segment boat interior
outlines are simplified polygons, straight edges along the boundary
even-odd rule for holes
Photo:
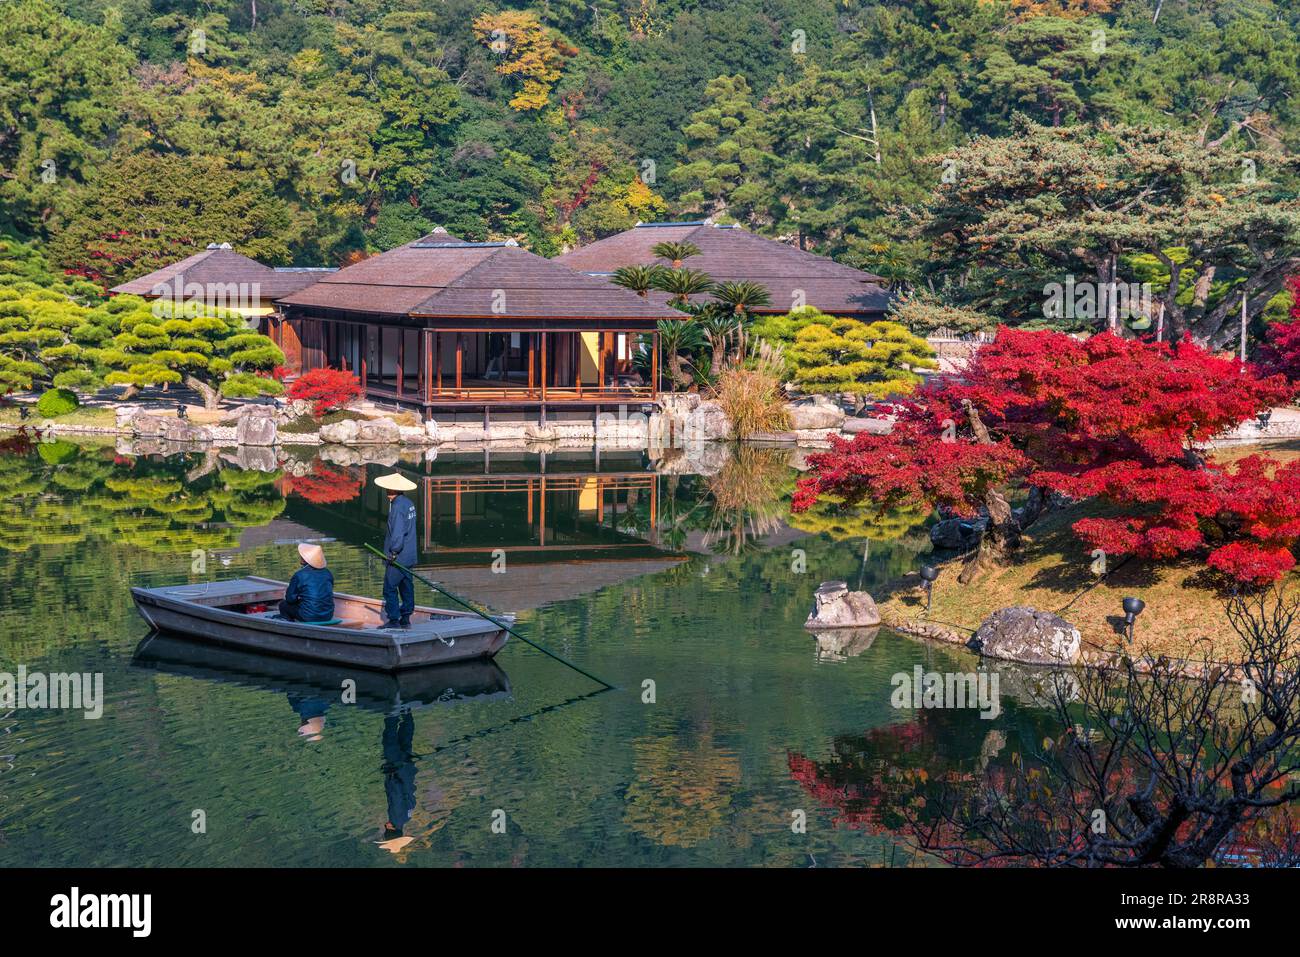
[[[278,603],[283,599],[287,584],[269,579],[247,578],[236,581],[174,587],[160,590],[169,597],[178,598],[191,603],[267,619],[279,619]],[[310,624],[328,624],[332,627],[371,630],[379,628],[387,621],[382,600],[338,593],[334,593],[335,620]],[[417,606],[411,617],[412,630],[418,630],[420,625],[467,617],[467,613]]]

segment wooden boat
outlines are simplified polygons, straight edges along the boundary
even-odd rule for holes
[[[385,617],[380,600],[335,593],[335,618],[330,624],[297,622],[279,618],[277,607],[288,584],[256,576],[231,580],[153,588],[133,587],[132,592],[139,613],[156,629],[222,645],[296,658],[385,671],[390,671],[494,656],[506,643],[507,633],[500,627],[473,613],[417,606],[408,630],[381,630]]]
[[[491,659],[478,659],[388,673],[323,662],[299,661],[154,631],[138,644],[131,662],[133,667],[206,681],[230,684],[293,696],[338,700],[346,681],[351,682],[355,706],[387,715],[409,710],[471,701],[482,702],[511,697],[511,687],[506,673]]]

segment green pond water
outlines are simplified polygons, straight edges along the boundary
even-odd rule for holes
[[[1046,716],[1005,693],[995,721],[972,711],[893,708],[891,675],[914,670],[971,671],[976,660],[960,649],[930,646],[886,631],[814,638],[802,627],[818,583],[839,578],[868,589],[915,567],[929,543],[912,516],[868,525],[828,510],[792,519],[787,506],[797,473],[787,452],[742,451],[704,475],[667,474],[644,453],[447,455],[397,464],[414,481],[422,529],[421,571],[497,611],[517,613],[521,631],[620,687],[594,696],[591,682],[516,641],[489,664],[402,679],[357,675],[358,701],[342,703],[340,675],[293,662],[200,648],[168,638],[149,643],[128,588],[258,574],[285,579],[297,567],[294,542],[322,540],[340,591],[379,595],[383,569],[359,547],[380,540],[384,504],[369,480],[389,467],[322,463],[298,449],[274,472],[248,470],[216,455],[126,454],[109,446],[9,443],[0,458],[0,671],[103,673],[103,714],[97,721],[72,710],[0,709],[0,865],[321,866],[918,865],[901,816],[923,780],[974,776],[1043,736]],[[802,811],[806,832],[791,828]]]

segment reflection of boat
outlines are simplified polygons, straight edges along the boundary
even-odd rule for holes
[[[332,664],[301,662],[155,633],[142,640],[133,655],[132,665],[175,675],[236,684],[296,696],[340,700],[348,681],[355,682],[355,705],[392,715],[403,709],[468,700],[488,700],[509,696],[512,690],[505,672],[492,660],[477,660],[412,669],[390,674]]]
[[[156,629],[187,635],[198,640],[284,656],[387,671],[493,656],[505,645],[508,636],[502,628],[473,613],[417,606],[408,630],[381,630],[384,616],[380,600],[336,593],[334,621],[326,625],[283,620],[273,610],[284,595],[286,583],[264,578],[250,577],[234,580],[156,588],[132,588],[139,613]]]

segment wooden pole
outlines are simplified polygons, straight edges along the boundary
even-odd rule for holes
[[[651,374],[652,384],[652,398],[656,400],[660,385],[660,334],[656,331],[653,335],[652,358],[652,370]]]
[[[432,364],[433,360],[432,339],[432,330],[425,329],[422,336],[423,362],[421,367],[423,373],[422,394],[424,403],[430,402],[432,395]]]
[[[540,368],[541,376],[541,398],[544,404],[547,398],[548,358],[548,345],[549,333],[543,332],[541,335],[541,364]]]
[[[463,354],[464,334],[458,331],[456,343],[456,391],[458,396],[463,395]]]
[[[536,333],[530,331],[528,343],[528,393],[531,397],[535,390]]]
[[[398,343],[397,370],[397,394],[400,399],[403,395],[405,372],[405,329],[399,327],[398,331],[399,335]]]
[[[440,586],[394,560],[393,565],[424,584],[477,615],[497,626],[507,633],[584,676],[602,685],[607,689],[614,689],[614,686],[518,633],[508,624],[484,613]],[[387,561],[387,556],[367,542],[366,548]]]
[[[598,332],[598,374],[597,387],[599,391],[604,389],[606,381],[606,350],[607,334],[604,332]]]

